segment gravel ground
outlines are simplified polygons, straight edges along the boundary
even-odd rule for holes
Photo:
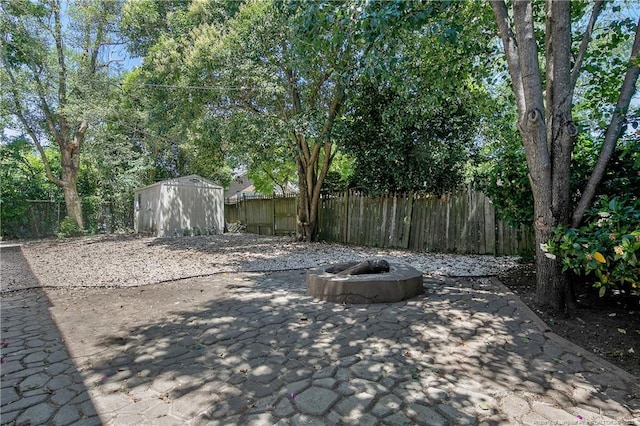
[[[167,238],[152,238],[136,236],[96,236],[65,240],[51,240],[33,241],[22,243],[22,252],[41,285],[47,287],[123,287],[147,285],[193,277],[235,272],[276,271],[303,269],[339,262],[357,261],[372,258],[383,258],[391,262],[405,262],[428,275],[453,276],[488,276],[497,275],[515,266],[520,260],[516,257],[503,257],[435,254],[319,243],[302,243],[293,241],[288,237],[268,237],[249,234],[225,234],[214,236]],[[36,285],[23,277],[18,268],[12,267],[20,251],[3,244],[1,252],[2,269],[1,292],[15,290]]]

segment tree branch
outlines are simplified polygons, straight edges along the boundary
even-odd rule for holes
[[[66,128],[61,130],[57,129],[55,123],[55,114],[51,110],[45,96],[44,89],[38,75],[34,73],[34,80],[36,83],[38,96],[40,100],[41,105],[45,118],[45,120],[53,137],[61,150],[64,149],[66,142],[65,134],[61,134],[61,131],[65,131]]]
[[[523,109],[518,104],[519,110],[518,126],[522,136],[535,203],[540,214],[545,215],[549,212],[543,213],[547,207],[551,206],[552,170],[551,154],[548,147],[545,123],[545,107],[543,97],[542,79],[538,55],[538,47],[536,42],[534,26],[533,7],[531,1],[515,1],[513,7],[515,33],[518,46],[518,56],[521,80]],[[550,218],[540,216],[535,219],[538,226],[543,228],[549,226]]]
[[[588,24],[583,35],[582,39],[571,74],[571,88],[574,89],[581,70],[583,60],[590,40],[592,35],[595,24],[604,4],[603,0],[597,0],[594,5]]]
[[[87,131],[89,126],[89,123],[87,119],[84,119],[81,123],[78,129],[75,133],[74,138],[74,142],[75,148],[79,151],[81,148]]]
[[[56,47],[57,57],[59,68],[58,73],[59,80],[58,98],[61,108],[65,106],[67,101],[66,92],[66,67],[64,53],[61,24],[60,7],[60,2],[57,0],[53,2],[54,24],[54,36]]]
[[[512,83],[517,105],[519,111],[525,111],[526,109],[522,84],[521,70],[520,70],[518,46],[512,30],[509,24],[507,8],[504,0],[492,0],[491,5],[495,15],[498,28],[503,44],[507,61],[509,73],[511,77]]]
[[[578,227],[586,210],[590,205],[595,195],[596,190],[604,175],[608,163],[615,149],[615,146],[622,133],[622,129],[631,100],[637,89],[637,83],[640,73],[640,67],[633,62],[637,60],[640,47],[640,19],[639,19],[630,56],[630,67],[626,72],[618,100],[605,136],[604,142],[596,165],[591,175],[579,202],[572,216],[572,227]]]
[[[310,104],[312,107],[315,103],[318,94],[322,86],[328,79],[332,72],[328,71],[327,71],[320,77],[314,86],[311,92],[310,99]]]
[[[42,159],[45,170],[45,174],[48,180],[60,187],[62,187],[63,183],[60,179],[55,177],[52,172],[51,166],[45,151],[34,128],[32,127],[24,114],[22,106],[19,100],[19,97],[16,91],[17,83],[15,77],[8,67],[5,67],[12,84],[10,88],[13,102],[15,107],[15,114],[32,140]]]

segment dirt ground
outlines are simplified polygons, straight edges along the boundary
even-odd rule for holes
[[[578,292],[578,308],[572,315],[544,310],[535,304],[535,268],[533,264],[523,264],[500,274],[501,281],[515,293],[557,334],[584,348],[635,375],[640,376],[640,298],[617,299],[613,297],[605,297],[601,299],[587,290]]]

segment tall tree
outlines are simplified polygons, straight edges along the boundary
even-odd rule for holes
[[[472,20],[465,3],[441,11],[438,22],[415,28],[396,29],[397,43],[387,51],[390,59],[380,70],[358,78],[345,105],[345,116],[340,124],[338,133],[342,145],[355,159],[353,186],[370,193],[390,191],[414,191],[432,193],[440,193],[453,190],[463,182],[465,175],[465,165],[476,148],[478,130],[487,111],[487,94],[481,78],[486,77],[487,61],[477,60],[496,48],[486,44],[483,32],[487,33],[492,17],[489,10],[474,11]]]
[[[10,114],[15,118],[14,125],[26,133],[39,153],[48,179],[63,190],[68,215],[76,220],[82,230],[83,226],[81,202],[78,192],[78,174],[80,166],[80,154],[89,128],[99,115],[104,92],[108,90],[108,60],[104,54],[111,37],[116,14],[119,9],[118,1],[87,0],[80,2],[63,3],[59,0],[44,0],[38,1],[18,0],[1,3],[0,8],[0,26],[2,30],[2,43],[0,80],[4,88],[2,92],[2,115]],[[52,168],[45,147],[54,143],[60,154],[61,170],[56,176]]]
[[[127,117],[120,116],[118,121],[129,130],[143,152],[149,156],[153,165],[146,179],[150,182],[169,177],[195,173],[224,184],[229,182],[232,174],[225,163],[225,152],[227,147],[223,144],[220,122],[224,119],[212,113],[210,103],[217,98],[217,89],[205,87],[202,81],[189,78],[189,71],[193,66],[189,59],[190,51],[196,47],[191,43],[201,35],[204,28],[224,28],[227,22],[236,12],[241,3],[215,0],[204,2],[199,1],[170,0],[166,1],[128,1],[123,4],[121,27],[129,48],[133,53],[143,57],[142,65],[126,75],[123,81],[125,108],[129,113]]]
[[[144,33],[158,41],[146,50],[145,65],[151,70],[161,70],[165,79],[159,81],[157,72],[149,74],[155,78],[147,83],[172,89],[191,104],[201,106],[207,118],[216,120],[222,130],[222,145],[235,146],[246,152],[248,143],[254,147],[253,152],[269,152],[274,143],[284,148],[296,166],[299,192],[298,215],[300,239],[312,241],[317,233],[317,217],[321,187],[335,153],[334,125],[342,112],[345,98],[353,81],[371,64],[388,60],[389,39],[384,39],[383,34],[393,31],[393,22],[403,19],[423,20],[436,9],[439,3],[417,9],[405,2],[372,3],[355,0],[351,1],[323,1],[307,3],[294,1],[264,1],[242,3],[234,14],[227,14],[199,13],[199,20],[189,20],[194,12],[201,9],[201,2],[188,2],[166,14],[172,19],[183,16],[179,23],[189,22],[187,26],[171,25],[159,34],[152,30]],[[154,21],[159,9],[139,14]],[[377,21],[378,9],[384,9],[389,19]],[[381,55],[372,55],[377,45]],[[131,25],[135,29],[145,25]],[[143,6],[153,3],[139,2]]]
[[[534,227],[536,238],[536,258],[537,300],[541,305],[565,310],[573,301],[559,261],[546,256],[542,248],[552,235],[552,229],[559,225],[569,225],[571,218],[570,176],[572,151],[579,129],[572,116],[574,93],[595,24],[604,6],[602,1],[593,2],[585,31],[576,44],[572,43],[572,2],[547,0],[544,10],[538,12],[544,13],[544,44],[539,46],[536,37],[536,3],[526,0],[514,1],[510,14],[504,0],[492,0],[492,6],[505,52],[518,112],[518,126],[525,152],[534,201]],[[589,204],[607,162],[620,135],[631,98],[637,89],[640,36],[637,24],[635,38],[631,51],[628,69],[620,86],[618,101],[605,137],[604,148],[600,155],[602,167],[597,166],[593,174],[593,184],[586,187],[573,219],[574,223],[579,221],[584,210],[581,206]]]
[[[224,118],[226,140],[238,150],[255,153],[254,157],[262,157],[269,152],[286,152],[295,163],[297,172],[299,239],[310,241],[316,237],[320,190],[333,156],[332,128],[340,112],[348,82],[352,75],[357,54],[356,44],[349,35],[355,33],[348,27],[353,24],[348,18],[330,25],[320,10],[312,11],[320,3],[303,5],[293,3],[277,4],[268,1],[247,3],[241,7],[237,15],[222,29],[201,26],[194,34],[186,63],[191,77],[190,84],[215,88],[217,96],[209,94],[207,101],[216,115]],[[326,4],[334,15],[338,9],[336,5]]]

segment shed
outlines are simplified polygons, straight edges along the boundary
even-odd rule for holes
[[[134,229],[136,233],[151,233],[159,237],[166,237],[198,234],[220,234],[224,232],[224,198],[223,188],[197,175],[190,175],[158,182],[154,184],[139,188],[134,191]]]

